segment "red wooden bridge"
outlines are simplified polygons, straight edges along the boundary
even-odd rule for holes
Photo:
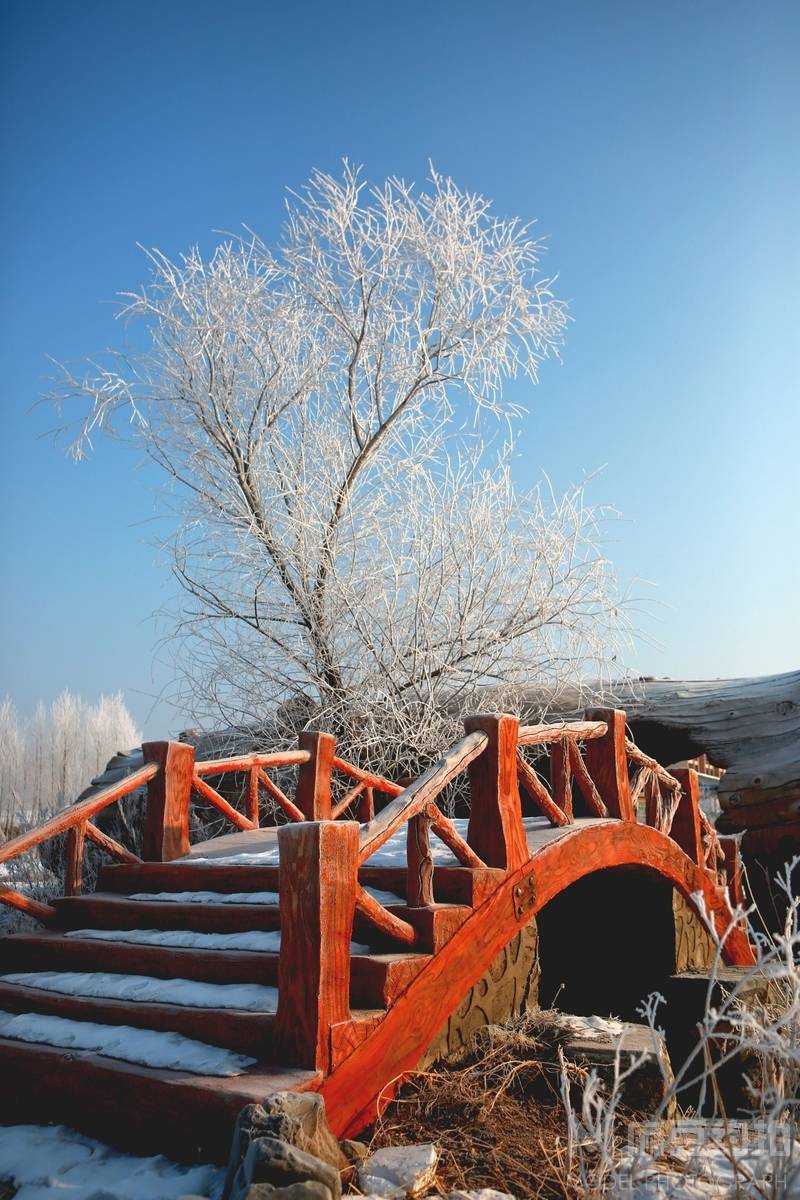
[[[332,735],[303,733],[298,750],[196,762],[192,746],[176,742],[144,744],[142,768],[0,848],[0,860],[13,880],[13,860],[54,837],[66,834],[67,858],[63,897],[44,905],[10,884],[0,885],[0,900],[36,918],[43,930],[0,938],[0,1013],[50,1015],[74,1032],[78,1022],[121,1031],[120,1043],[135,1030],[172,1032],[255,1060],[232,1075],[132,1064],[121,1051],[76,1050],[68,1037],[22,1041],[6,1023],[0,1041],[0,1120],[58,1120],[126,1147],[192,1158],[224,1160],[237,1110],[279,1089],[322,1091],[333,1130],[341,1136],[358,1132],[390,1096],[403,1074],[413,1070],[464,996],[521,929],[560,892],[594,872],[633,867],[666,880],[717,930],[728,964],[750,964],[754,959],[745,932],[732,922],[731,902],[740,899],[736,843],[716,836],[700,810],[695,772],[668,772],[627,738],[624,712],[603,709],[571,723],[524,726],[508,715],[468,718],[464,737],[420,777],[404,787],[337,757]],[[143,860],[102,831],[92,818],[144,784],[148,787]],[[238,832],[191,846],[189,833],[193,796],[223,813]],[[230,984],[255,985],[275,1002],[252,1010],[213,1001]],[[442,793],[463,774],[469,791],[469,821],[451,821],[442,809]],[[115,861],[101,869],[95,892],[80,894],[87,840]],[[208,781],[233,774],[246,778],[241,811]],[[286,819],[278,826],[259,828],[260,792],[266,792]],[[269,772],[296,767],[293,799]],[[144,982],[138,999],[107,983],[132,978]],[[204,985],[206,1007],[192,1001],[191,985]]]

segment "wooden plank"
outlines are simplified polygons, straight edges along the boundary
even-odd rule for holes
[[[434,874],[434,865],[430,842],[430,818],[423,812],[408,821],[407,846],[407,902],[410,907],[424,907],[434,904],[433,878]]]
[[[469,764],[470,808],[467,841],[486,866],[513,871],[529,858],[522,819],[517,774],[517,750],[519,723],[517,718],[506,714],[469,716],[464,722],[466,733],[483,732],[487,737],[487,744],[482,753]]]
[[[8,861],[57,835],[64,833],[72,826],[90,817],[151,780],[159,769],[158,764],[151,763],[85,800],[69,806],[35,828],[0,845],[0,863]]]
[[[700,812],[700,792],[698,774],[692,769],[675,768],[672,773],[681,786],[681,796],[673,819],[670,836],[693,861],[703,865],[705,857],[703,845]]]
[[[86,822],[80,822],[69,829],[67,833],[64,890],[66,896],[73,896],[80,894],[82,886]]]
[[[280,894],[281,946],[278,983],[279,997],[274,1044],[280,1061],[326,1070],[330,1062],[330,1025],[350,1019],[350,947],[357,891],[358,824],[326,820],[281,826],[278,833],[282,884]],[[308,803],[308,794],[299,798]],[[316,804],[320,793],[315,790]]]
[[[115,929],[167,929],[215,932],[273,931],[281,928],[278,904],[185,903],[181,902],[128,900],[113,894],[95,893],[79,897],[54,900],[58,928],[65,929],[100,928]]]
[[[129,892],[203,890],[226,892],[279,890],[279,866],[242,865],[238,866],[225,865],[224,860],[213,864],[195,863],[190,859],[167,864],[155,863],[144,863],[140,866],[110,865],[101,868],[98,878],[98,889],[122,894]]]
[[[306,731],[299,734],[299,745],[301,750],[308,752],[310,759],[299,768],[296,797],[296,806],[303,814],[303,819],[309,821],[330,820],[332,812],[331,793],[331,777],[335,752],[335,738],[330,733]]]
[[[361,828],[359,861],[361,865],[393,835],[402,824],[424,809],[428,802],[434,799],[445,786],[481,754],[488,742],[487,735],[480,730],[465,736],[423,774],[382,810],[380,814]]]
[[[627,821],[636,820],[631,802],[626,743],[626,714],[620,710],[597,709],[587,711],[587,719],[603,723],[607,728],[603,736],[589,740],[586,746],[586,766],[608,811],[609,816]]]
[[[316,1088],[321,1081],[317,1072],[272,1067],[233,1077],[204,1077],[182,1072],[136,1066],[86,1052],[22,1043],[0,1038],[0,1077],[15,1084],[0,1091],[0,1121],[9,1124],[25,1121],[63,1123],[131,1153],[144,1154],[168,1153],[181,1162],[226,1162],[235,1121],[242,1107],[280,1091],[304,1091]]]
[[[194,762],[194,749],[189,744],[171,741],[143,743],[142,750],[145,764],[156,764],[159,772],[148,781],[147,806],[143,839],[143,858],[153,861],[169,861],[187,853],[189,848],[189,810]]]
[[[16,1012],[34,1012],[68,1019],[178,1033],[216,1046],[220,1046],[264,1060],[269,1057],[269,1048],[274,1015],[229,1009],[195,1008],[185,1005],[138,1001],[123,1001],[107,998],[66,995],[38,988],[5,983],[0,979],[0,1010]]]
[[[191,789],[196,792],[221,813],[240,831],[251,831],[256,827],[250,819],[237,811],[222,795],[197,775],[193,775],[191,779]],[[189,847],[187,842],[186,849],[180,853],[184,854],[188,852]],[[171,857],[180,857],[180,855],[174,855]]]

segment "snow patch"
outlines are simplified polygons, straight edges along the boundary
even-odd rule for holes
[[[81,929],[66,932],[65,936],[79,939],[122,942],[136,944],[205,950],[276,952],[280,949],[280,931],[249,931],[229,933],[214,933],[185,930],[135,929]],[[369,947],[353,941],[350,951],[355,954],[369,954]]]
[[[125,1001],[159,1003],[198,1008],[215,1008],[274,1014],[277,1008],[278,988],[247,983],[229,984],[217,984],[184,979],[161,979],[145,976],[116,974],[101,972],[25,972],[1,975],[0,982],[13,984],[67,995]]]
[[[129,1026],[110,1026],[34,1013],[13,1014],[0,1010],[0,1036],[19,1041],[94,1052],[116,1059],[150,1067],[180,1070],[203,1075],[230,1076],[242,1073],[246,1068],[255,1064],[255,1059],[184,1037],[177,1033],[137,1029]]]
[[[597,1016],[588,1016],[562,1015],[558,1014],[556,1018],[556,1024],[573,1034],[592,1040],[600,1040],[606,1038],[615,1039],[623,1035],[627,1029],[624,1022],[611,1018],[604,1018]]]
[[[101,1195],[112,1195],[117,1200],[174,1200],[185,1194],[219,1197],[224,1179],[224,1168],[207,1165],[186,1166],[174,1163],[162,1156],[141,1158],[126,1155],[63,1126],[18,1125],[0,1128],[0,1179],[10,1179],[18,1189],[15,1200],[51,1200],[56,1193],[66,1200],[90,1200]]]
[[[279,893],[272,891],[244,892],[224,893],[212,891],[180,891],[174,892],[139,893],[132,894],[126,898],[136,901],[211,904],[248,904],[277,905],[279,901]]]

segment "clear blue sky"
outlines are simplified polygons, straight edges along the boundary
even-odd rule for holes
[[[2,6],[2,307],[3,417],[2,496],[4,573],[0,683],[24,709],[68,686],[89,698],[120,688],[151,736],[180,729],[182,717],[155,701],[169,674],[153,657],[158,633],[150,617],[173,589],[150,543],[158,528],[151,479],[128,448],[104,442],[90,462],[77,467],[40,434],[54,423],[49,411],[32,410],[48,370],[45,354],[75,361],[119,338],[109,299],[145,278],[137,241],[174,252],[245,222],[270,238],[279,221],[285,185],[298,185],[315,166],[334,171],[343,155],[363,163],[374,180],[395,173],[421,181],[429,158],[460,184],[492,196],[500,213],[537,219],[574,318],[562,364],[545,368],[520,447],[520,479],[548,471],[558,487],[605,463],[591,494],[618,506],[626,517],[610,550],[624,579],[639,575],[657,584],[645,627],[663,646],[641,651],[639,668],[657,675],[701,677],[772,672],[798,667],[800,364],[800,6],[793,0],[652,0],[563,2],[285,3],[191,0],[5,0]]]

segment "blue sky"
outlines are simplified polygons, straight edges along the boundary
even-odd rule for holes
[[[394,173],[422,181],[429,158],[462,186],[491,195],[499,212],[536,219],[573,317],[562,364],[546,365],[520,442],[519,477],[525,483],[547,471],[558,488],[605,464],[590,494],[623,512],[609,549],[622,577],[652,580],[643,628],[661,644],[643,646],[637,664],[648,673],[681,678],[785,671],[798,665],[800,373],[800,6],[791,0],[527,2],[296,3],[6,0],[0,9],[2,97],[2,360],[4,365],[2,494],[4,575],[0,683],[26,710],[68,686],[89,699],[120,688],[150,736],[179,730],[182,717],[157,698],[169,680],[152,615],[173,590],[151,544],[161,528],[153,477],[123,444],[101,443],[93,459],[77,467],[43,433],[55,424],[51,411],[32,407],[45,386],[46,354],[73,362],[120,339],[110,300],[146,276],[137,241],[173,253],[245,222],[270,239],[279,224],[284,188],[349,156],[377,180]]]

